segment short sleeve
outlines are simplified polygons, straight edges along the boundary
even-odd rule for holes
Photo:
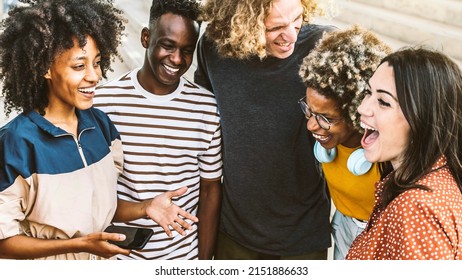
[[[221,143],[221,127],[219,124],[211,140],[209,147],[206,152],[199,157],[199,162],[200,174],[201,178],[208,179],[216,179],[221,177],[222,173],[222,166]]]

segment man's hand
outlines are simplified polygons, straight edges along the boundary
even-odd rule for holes
[[[168,236],[172,238],[170,227],[177,231],[180,235],[186,235],[185,230],[189,230],[193,227],[185,220],[189,219],[193,222],[198,222],[198,218],[182,209],[176,205],[172,202],[172,198],[180,196],[186,193],[188,189],[187,187],[183,187],[174,191],[169,191],[161,194],[152,199],[152,200],[146,209],[146,214],[163,228]]]

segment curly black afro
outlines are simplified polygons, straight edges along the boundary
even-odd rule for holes
[[[167,0],[169,1],[161,0],[153,0],[151,5],[149,22],[152,23],[164,14],[169,13],[169,12],[173,14],[182,16],[198,22],[200,23],[198,19],[201,11],[199,2],[194,0]]]
[[[102,75],[105,79],[107,70],[113,71],[109,64],[117,58],[121,58],[117,50],[120,44],[125,22],[121,11],[113,5],[112,0],[20,0],[19,5],[9,11],[8,16],[0,24],[0,79],[3,84],[2,92],[5,98],[5,111],[8,116],[12,110],[25,111],[38,110],[42,115],[48,103],[47,88],[44,75],[50,67],[55,57],[64,51],[72,48],[74,43],[73,38],[77,39],[80,47],[86,46],[86,36],[91,36],[95,41],[101,53],[101,65]]]

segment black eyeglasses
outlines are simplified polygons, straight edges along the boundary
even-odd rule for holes
[[[328,118],[321,114],[316,114],[310,111],[310,110],[305,100],[307,96],[303,96],[298,102],[300,105],[301,109],[305,116],[307,120],[314,116],[316,120],[318,125],[322,128],[326,130],[329,130],[331,126],[341,121],[343,119],[332,119]]]

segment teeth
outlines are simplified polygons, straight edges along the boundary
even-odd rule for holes
[[[376,131],[376,129],[370,126],[369,126],[362,122],[360,122],[360,126],[365,129],[372,130],[372,131]]]
[[[95,91],[96,87],[91,87],[87,88],[79,88],[78,90],[81,92],[86,93],[90,93]]]
[[[169,66],[165,64],[162,65],[169,71],[175,73],[179,71],[179,68],[174,68]]]
[[[287,43],[275,43],[283,47],[288,47],[290,44],[290,42],[285,42]]]
[[[323,136],[315,134],[312,134],[315,139],[322,141],[324,141],[328,139],[328,136]]]

